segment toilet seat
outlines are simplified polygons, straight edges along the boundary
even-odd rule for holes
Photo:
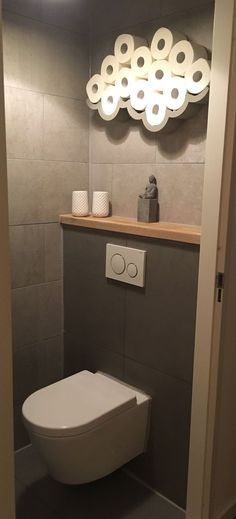
[[[136,393],[135,391],[113,379],[100,373],[92,373],[88,371],[82,371],[36,392],[25,400],[22,410],[25,421],[29,423],[32,431],[38,434],[53,437],[67,437],[79,435],[89,431],[115,416],[137,405]]]

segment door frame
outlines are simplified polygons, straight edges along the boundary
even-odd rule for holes
[[[225,259],[230,185],[232,169],[233,143],[235,114],[235,103],[233,97],[232,84],[235,77],[235,61],[232,52],[233,42],[234,0],[215,0],[215,8],[212,58],[211,87],[209,106],[202,216],[202,233],[200,255],[194,362],[189,464],[186,519],[211,519],[211,477],[213,461],[213,453],[214,431],[216,415],[216,400],[218,380],[222,304],[217,302],[216,278],[217,272],[225,272]]]
[[[10,280],[10,264],[8,222],[7,185],[6,149],[5,128],[4,91],[3,74],[2,35],[2,7],[0,2],[0,116],[1,120],[0,129],[0,517],[7,519],[15,519],[14,468],[13,431],[12,364],[11,316]]]

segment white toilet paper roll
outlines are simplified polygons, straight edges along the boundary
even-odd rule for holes
[[[169,62],[166,60],[161,60],[159,61],[154,61],[149,69],[148,78],[150,85],[153,90],[162,91],[164,90],[167,81],[172,77],[171,68]]]
[[[167,122],[167,108],[164,95],[159,93],[153,93],[150,97],[150,99],[145,109],[146,117],[148,124],[152,126],[158,126],[162,124],[166,119]]]
[[[135,80],[135,77],[132,70],[131,69],[127,67],[122,67],[118,73],[117,78],[115,84],[118,90],[120,97],[127,99],[130,95],[132,86]]]
[[[147,43],[145,39],[140,37],[129,35],[131,34],[123,34],[119,36],[118,37],[115,42],[114,51],[115,56],[119,62],[121,65],[130,64],[133,54],[136,49],[141,46],[147,46]]]
[[[102,110],[106,117],[107,116],[112,116],[114,113],[114,117],[116,116],[116,112],[119,102],[120,98],[119,93],[117,87],[113,85],[109,85],[105,90],[102,96],[101,100],[101,104]]]
[[[186,72],[192,64],[195,61],[200,58],[207,58],[207,52],[205,48],[201,46],[194,43],[190,43],[190,42],[186,40],[182,40],[175,44],[170,53],[169,58],[172,73],[182,76],[184,76]]]
[[[140,46],[142,47],[137,48],[134,53],[131,59],[131,68],[135,76],[139,78],[146,78],[148,75],[149,70],[153,60],[152,61],[152,56],[149,48],[144,46]]]
[[[165,89],[164,94],[165,100],[167,107],[171,110],[177,110],[181,108],[186,102],[187,98],[187,89],[185,79],[180,77],[172,77],[168,82]]]
[[[178,41],[186,39],[184,35],[177,32],[164,27],[158,29],[154,35],[152,40],[151,47],[151,52],[153,59],[160,60],[166,59],[169,55],[172,48]]]
[[[198,94],[202,91],[209,85],[210,81],[210,65],[207,60],[203,58],[199,58],[198,60],[194,62],[186,72],[185,77],[187,89],[190,93],[194,94]]]
[[[135,110],[139,111],[143,111],[146,107],[150,97],[151,89],[150,91],[150,86],[147,80],[142,79],[135,81],[131,89],[130,101],[131,105]]]
[[[92,103],[97,103],[100,101],[105,88],[105,83],[101,75],[99,74],[94,74],[90,79],[87,84],[86,89],[87,95],[89,99]]]
[[[117,59],[114,55],[107,55],[109,56],[105,57],[102,63],[101,70],[101,75],[105,83],[112,84],[114,84],[118,73],[120,68],[120,65]]]

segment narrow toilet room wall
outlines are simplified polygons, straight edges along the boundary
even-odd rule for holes
[[[128,464],[128,469],[147,484],[184,509],[186,502],[193,360],[199,249],[196,245],[142,238],[107,232],[74,229],[64,226],[64,247],[65,375],[84,369],[101,370],[142,389],[153,396],[150,436],[147,452]],[[113,215],[136,218],[138,193],[143,192],[149,175],[156,175],[159,191],[160,221],[200,225],[208,106],[200,106],[198,114],[186,121],[181,121],[174,132],[152,134],[142,128],[140,121],[116,119],[106,123],[94,112],[90,113],[90,141],[89,182],[90,190],[109,190]],[[191,40],[203,45],[211,52],[214,2],[190,1],[154,3],[150,1],[144,2],[123,2],[115,5],[107,0],[94,7],[91,27],[91,74],[99,72],[103,58],[112,52],[116,36],[122,33],[146,36],[149,42],[157,28],[166,26],[186,34]],[[144,290],[105,279],[105,243],[113,243],[147,250],[146,284]]]
[[[88,115],[85,103],[85,85],[88,78],[88,53],[87,36],[74,30],[81,30],[72,11],[65,17],[58,7],[46,5],[42,11],[42,2],[35,3],[13,2],[6,0],[4,4],[3,28],[5,91],[9,203],[11,254],[13,322],[15,447],[20,448],[29,441],[22,423],[21,406],[25,398],[34,391],[61,378],[63,374],[61,232],[58,222],[58,214],[71,211],[71,193],[73,189],[88,189]],[[67,23],[67,28],[59,26]]]

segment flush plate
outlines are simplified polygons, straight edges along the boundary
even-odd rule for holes
[[[106,277],[137,286],[144,287],[145,283],[145,275],[146,255],[146,251],[112,244],[107,243],[106,248]]]

